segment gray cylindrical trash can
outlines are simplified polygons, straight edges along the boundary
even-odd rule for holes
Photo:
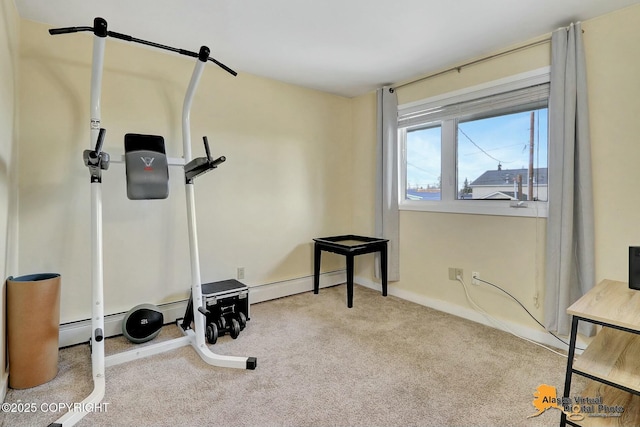
[[[59,323],[61,278],[59,274],[53,273],[42,273],[7,279],[7,338],[9,369],[9,387],[16,389],[28,388],[43,384],[51,380],[57,375],[58,367]]]

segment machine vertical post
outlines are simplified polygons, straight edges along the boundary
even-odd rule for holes
[[[89,413],[85,409],[100,403],[105,395],[105,371],[103,273],[102,229],[102,196],[101,179],[95,177],[92,172],[91,177],[91,275],[92,293],[91,344],[92,374],[94,386],[92,393],[83,400],[79,406],[80,410],[69,411],[51,425],[66,427],[74,425]],[[103,25],[98,26],[98,17],[95,24],[96,28],[93,46],[90,109],[90,149],[96,147],[100,131],[101,112],[100,107],[101,86],[106,35],[106,22],[102,19]]]
[[[255,369],[257,361],[255,357],[245,357],[218,355],[210,350],[205,341],[205,327],[206,319],[199,309],[203,308],[202,285],[200,269],[195,204],[195,193],[193,179],[185,179],[186,185],[185,191],[187,207],[191,273],[191,299],[193,315],[193,331],[189,330],[185,331],[187,335],[192,337],[192,345],[201,358],[207,363],[215,366],[245,369]],[[190,112],[194,94],[200,79],[210,51],[206,46],[202,46],[185,97],[182,116],[183,153],[186,166],[192,159],[191,149]]]
[[[204,338],[205,322],[204,315],[197,310],[202,305],[202,295],[198,245],[194,187],[193,180],[186,182],[186,193],[187,213],[189,240],[191,275],[191,282],[195,338],[197,347],[205,346]],[[194,94],[200,80],[205,63],[199,59],[196,64],[188,87],[183,106],[183,116],[182,114],[183,126],[182,132],[183,138],[183,149],[185,164],[192,160],[191,145],[190,122],[190,112]]]

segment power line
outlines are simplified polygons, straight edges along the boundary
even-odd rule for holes
[[[460,126],[458,126],[458,130],[475,146],[480,150],[486,155],[492,159],[497,161],[500,163],[509,163],[496,158],[491,155],[477,144],[464,132]]]
[[[492,149],[490,149],[484,150],[488,152],[490,151],[494,151],[501,150],[505,148],[515,147],[518,146],[518,147],[522,145],[522,143],[517,143],[513,144],[507,145],[497,147]],[[475,155],[480,154],[476,151],[473,152],[465,153],[461,154],[465,156]],[[525,148],[527,148],[527,145],[525,145]]]
[[[432,177],[436,177],[436,175],[431,171],[415,165],[415,164],[408,162],[407,161],[407,165],[424,172],[432,176]]]

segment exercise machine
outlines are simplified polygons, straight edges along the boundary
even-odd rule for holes
[[[235,71],[211,57],[209,48],[203,45],[197,53],[135,38],[108,30],[106,19],[95,18],[93,27],[68,27],[48,30],[51,35],[65,34],[85,31],[94,33],[90,103],[90,149],[84,151],[83,159],[90,172],[91,192],[91,219],[92,247],[91,256],[92,310],[90,346],[92,363],[93,391],[77,406],[80,410],[68,412],[49,426],[65,427],[74,425],[88,413],[87,409],[94,407],[102,401],[105,391],[105,367],[122,363],[190,345],[205,362],[214,366],[244,369],[256,369],[257,358],[221,355],[211,352],[205,341],[207,315],[210,311],[203,295],[200,271],[196,224],[194,178],[215,168],[225,160],[223,156],[215,160],[211,158],[206,137],[204,138],[206,157],[193,159],[191,151],[190,112],[193,98],[206,63],[210,61],[235,76]],[[102,171],[109,168],[110,156],[102,150],[106,131],[101,126],[100,98],[106,37],[111,37],[170,51],[197,59],[185,96],[182,113],[182,131],[191,273],[190,284],[191,288],[189,322],[183,322],[181,337],[105,357],[104,346],[103,254],[102,249]],[[152,191],[162,197],[162,190],[158,187]],[[152,150],[158,157],[164,153]]]

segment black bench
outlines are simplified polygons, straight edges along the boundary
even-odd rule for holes
[[[358,255],[376,252],[380,252],[381,258],[380,266],[382,283],[382,295],[387,297],[387,245],[388,239],[384,239],[354,235],[341,235],[314,239],[314,294],[319,294],[319,280],[321,257],[321,251],[326,251],[346,256],[347,272],[347,304],[350,309],[353,305],[353,283],[354,257]]]

